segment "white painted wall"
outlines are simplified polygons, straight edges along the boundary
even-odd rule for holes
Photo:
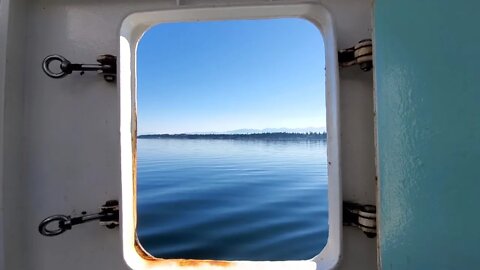
[[[74,61],[93,63],[97,55],[107,53],[118,55],[120,21],[132,12],[175,8],[178,1],[116,0],[104,1],[82,0],[0,0],[0,145],[1,149],[0,222],[0,268],[5,269],[128,269],[123,260],[120,230],[108,230],[93,223],[82,225],[58,237],[46,238],[37,233],[37,225],[44,217],[54,214],[79,214],[82,210],[95,211],[105,200],[120,198],[119,95],[116,85],[107,83],[93,74],[86,74],[81,79],[77,74],[57,81],[47,77],[40,68],[43,59],[47,54],[58,53]],[[372,73],[365,73],[353,68],[340,72],[341,119],[342,129],[341,145],[344,198],[366,203],[375,203],[375,181],[373,125]],[[331,11],[337,27],[338,48],[349,47],[361,39],[371,36],[371,0],[320,0]],[[344,251],[340,269],[374,269],[376,265],[376,239],[367,239],[361,232],[347,227],[344,231]],[[234,1],[206,0],[181,0],[184,6],[213,5],[223,2],[233,5]],[[273,1],[258,1],[243,0],[236,3],[268,3]]]
[[[22,0],[14,1],[0,0],[0,7],[0,160],[0,173],[1,177],[0,188],[0,241],[0,266],[4,269],[25,269],[25,261],[19,256],[28,240],[24,234],[24,220],[21,211],[26,208],[26,202],[20,199],[24,190],[25,182],[23,176],[23,119],[24,97],[25,46],[26,18],[26,2]]]

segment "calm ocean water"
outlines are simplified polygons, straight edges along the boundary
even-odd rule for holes
[[[138,235],[140,242],[147,251],[156,257],[167,258],[214,259],[229,260],[285,260],[310,259],[322,250],[328,237],[327,213],[327,162],[325,141],[271,141],[180,139],[138,139]]]

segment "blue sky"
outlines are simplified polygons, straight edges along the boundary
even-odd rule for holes
[[[160,24],[147,31],[139,43],[137,52],[138,88],[138,134],[164,133],[219,132],[240,129],[289,128],[325,127],[325,64],[323,40],[319,30],[311,23],[302,19],[272,19],[268,20],[251,20]]]

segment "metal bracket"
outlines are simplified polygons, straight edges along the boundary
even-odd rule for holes
[[[341,50],[338,51],[338,56],[339,66],[342,68],[352,66],[358,64],[363,71],[370,71],[373,67],[373,60],[372,62],[373,57],[372,40],[370,39],[365,39],[360,41],[353,47]]]
[[[367,237],[372,238],[376,237],[377,233],[376,220],[376,206],[372,205],[361,205],[356,203],[348,202],[343,202],[343,225],[357,227],[365,233]]]
[[[117,69],[117,65],[116,56],[105,54],[107,55],[99,55],[97,58],[97,62],[100,64],[76,64],[72,63],[64,57],[60,55],[50,55],[45,58],[42,63],[42,69],[49,77],[57,79],[62,78],[74,71],[80,71],[80,75],[83,75],[85,71],[97,71],[97,73],[101,74],[107,82],[114,82],[116,78]],[[59,62],[59,72],[52,71],[51,66],[51,62]]]
[[[75,217],[68,216],[64,215],[55,215],[48,217],[41,222],[38,228],[41,235],[48,236],[55,236],[61,234],[67,230],[71,230],[73,226],[81,224],[95,220],[99,220],[99,224],[108,228],[112,229],[119,226],[119,205],[117,200],[108,200],[101,208],[101,212],[93,214],[88,214],[84,211],[81,216]],[[57,228],[55,229],[48,228],[49,225],[55,222],[57,223]]]

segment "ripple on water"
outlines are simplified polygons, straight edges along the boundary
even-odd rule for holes
[[[328,236],[327,180],[326,149],[325,142],[286,142],[276,143],[218,140],[198,140],[151,139],[138,141],[138,236],[141,244],[147,251],[157,257],[166,258],[214,259],[233,260],[282,260],[309,259],[319,253],[326,243]]]

